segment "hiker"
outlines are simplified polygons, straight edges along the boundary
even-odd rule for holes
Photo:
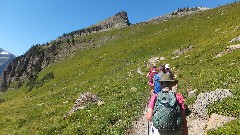
[[[156,94],[153,94],[149,102],[148,109],[146,116],[147,120],[152,122],[153,123],[150,130],[150,135],[186,135],[188,134],[187,123],[185,113],[185,109],[183,96],[175,91],[172,91],[170,87],[171,87],[172,82],[176,82],[173,78],[172,74],[166,73],[165,73],[160,80],[159,80],[163,87],[163,88],[160,93]]]
[[[161,65],[157,70],[157,72],[154,76],[154,92],[152,93],[156,94],[160,92],[162,88],[162,87],[159,81],[163,75],[164,73],[164,66]]]
[[[160,65],[159,68],[158,76],[161,78],[165,72],[165,66],[164,65]]]
[[[165,67],[165,73],[172,73],[172,72],[170,68],[170,64],[166,64]]]
[[[150,85],[150,95],[152,95],[154,90],[154,82],[153,78],[154,80],[154,76],[157,72],[157,69],[155,65],[151,68],[150,69],[146,76],[147,77],[149,78],[148,84]]]

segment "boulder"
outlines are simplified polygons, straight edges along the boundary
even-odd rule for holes
[[[197,96],[197,100],[195,102],[192,107],[192,113],[197,117],[203,119],[208,119],[209,117],[207,113],[207,109],[208,105],[209,105],[215,102],[228,97],[232,97],[234,95],[227,89],[217,89],[217,90],[205,93],[202,93]]]
[[[85,108],[87,104],[93,103],[97,103],[99,107],[100,106],[104,104],[104,103],[98,96],[90,92],[84,92],[80,94],[80,95],[76,100],[72,108],[68,113],[64,115],[64,119],[65,118],[68,116],[70,116],[75,112],[80,109],[84,109]]]

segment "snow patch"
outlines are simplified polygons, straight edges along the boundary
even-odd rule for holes
[[[4,51],[0,53],[0,54],[4,54],[2,55],[10,54],[6,51]]]

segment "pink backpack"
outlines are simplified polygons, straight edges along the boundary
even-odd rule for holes
[[[148,74],[148,77],[150,81],[153,81],[154,76],[156,73],[157,68],[151,68]]]

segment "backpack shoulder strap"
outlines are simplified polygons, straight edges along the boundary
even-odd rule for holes
[[[154,77],[154,81],[159,81],[160,79],[157,73],[156,75],[155,73]]]

